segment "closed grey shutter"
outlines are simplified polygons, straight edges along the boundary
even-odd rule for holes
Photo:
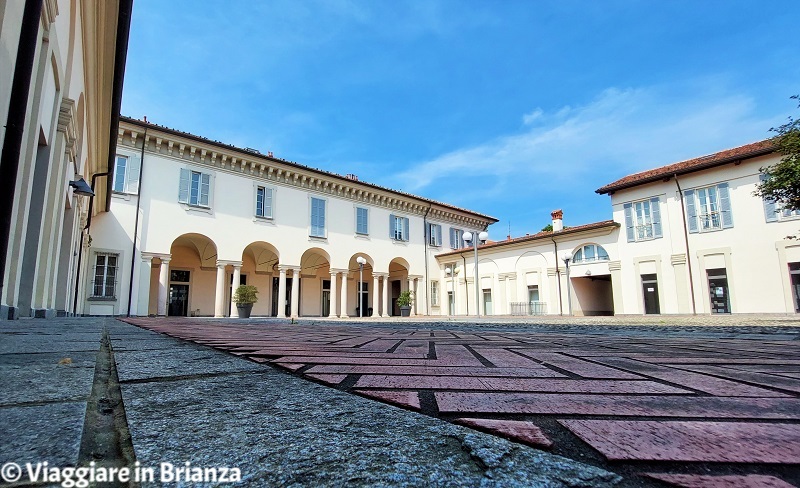
[[[632,209],[632,203],[625,203],[623,206],[624,210],[627,239],[629,243],[635,241],[635,236],[634,231]]]
[[[126,193],[136,194],[138,192],[140,173],[140,167],[141,163],[139,155],[133,156],[128,160],[128,177],[126,181],[125,188]]]
[[[719,193],[722,224],[723,228],[732,228],[734,224],[733,222],[731,205],[729,191],[729,187],[728,183],[720,183],[717,187]]]
[[[396,239],[395,228],[395,224],[396,216],[392,214],[388,217],[390,218],[389,225],[389,234],[391,239]]]
[[[273,202],[272,204],[273,198],[273,190],[270,188],[264,188],[264,201],[263,205],[264,207],[263,216],[271,218],[273,217]]]
[[[409,219],[407,218],[403,218],[404,229],[403,232],[403,240],[405,241],[409,241],[410,234],[409,231]]]
[[[660,199],[657,197],[651,199],[651,208],[653,223],[653,234],[654,238],[662,238],[662,225],[660,213]]]
[[[449,242],[450,246],[453,250],[457,248],[456,244],[455,229],[450,227],[449,232]]]
[[[325,200],[320,199],[318,200],[319,212],[319,218],[318,222],[319,228],[319,235],[324,237],[325,235],[326,222],[325,209]]]
[[[208,206],[209,204],[210,179],[210,175],[203,173],[201,176],[200,201],[200,205],[204,206]]]
[[[763,198],[763,203],[766,222],[773,222],[778,220],[778,213],[775,200]],[[768,179],[766,175],[762,173],[759,176],[761,182],[763,183]]]
[[[688,190],[684,192],[684,199],[685,201],[687,222],[689,233],[698,233],[699,231],[696,213],[695,200],[695,190]]]
[[[179,196],[179,202],[188,203],[189,199],[189,192],[191,173],[187,168],[181,168],[180,171]]]
[[[436,225],[436,245],[441,247],[442,243],[442,232],[441,225]]]

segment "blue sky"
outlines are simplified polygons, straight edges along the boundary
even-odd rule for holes
[[[135,0],[121,113],[235,145],[273,152],[278,157],[342,174],[355,173],[363,180],[475,210],[501,219],[489,229],[492,238],[515,236],[536,232],[549,222],[551,209],[563,208],[566,226],[611,219],[610,198],[593,193],[595,189],[628,174],[770,137],[769,129],[797,112],[790,95],[800,93],[800,38],[795,33],[800,16],[800,1],[636,1],[504,0],[500,1],[376,0],[187,1]]]

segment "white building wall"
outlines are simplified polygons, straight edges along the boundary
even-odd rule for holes
[[[800,222],[789,220],[766,223],[763,200],[753,195],[759,180],[759,168],[773,164],[780,159],[780,155],[768,155],[681,176],[678,180],[683,191],[725,183],[729,184],[733,228],[687,234],[697,313],[711,313],[710,292],[708,288],[707,269],[726,267],[730,291],[731,313],[794,313],[794,308],[789,287],[787,262],[800,258],[794,255],[795,243],[784,238],[799,232]],[[658,276],[662,313],[692,313],[688,271],[683,271],[686,252],[686,236],[684,232],[683,207],[675,179],[665,182],[658,182],[618,191],[611,196],[614,220],[622,224],[618,238],[618,247],[622,265],[624,314],[643,314],[641,274],[656,272]],[[663,198],[661,213],[665,237],[641,242],[627,242],[623,204],[655,196]],[[781,254],[781,249],[790,249],[788,253]]]

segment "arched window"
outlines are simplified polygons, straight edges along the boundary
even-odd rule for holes
[[[573,263],[582,263],[598,261],[605,261],[609,260],[609,256],[603,247],[595,244],[588,244],[580,247],[573,255]]]

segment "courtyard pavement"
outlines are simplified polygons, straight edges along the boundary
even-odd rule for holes
[[[800,333],[795,316],[722,318],[694,317],[673,319],[678,326],[663,325],[667,318],[551,320],[534,325],[514,318],[494,323],[464,320],[441,323],[428,319],[415,322],[394,320],[371,323],[312,320],[292,324],[272,319],[235,320],[195,319],[131,319],[126,321],[150,330],[224,351],[257,363],[274,365],[302,378],[343,391],[472,428],[617,473],[625,486],[702,486],[785,487],[800,484]],[[595,478],[584,486],[597,486],[610,480]]]

